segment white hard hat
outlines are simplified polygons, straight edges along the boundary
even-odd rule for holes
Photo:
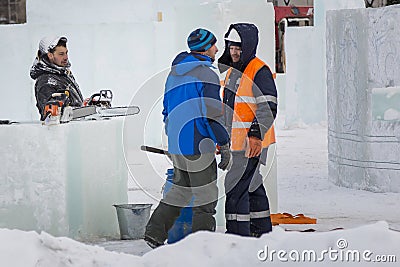
[[[55,48],[59,42],[61,40],[65,42],[67,42],[67,38],[63,36],[50,36],[42,38],[39,44],[39,49],[42,53],[47,54],[49,51],[50,50]]]
[[[241,43],[241,39],[237,31],[236,31],[233,27],[229,33],[228,37],[225,39],[228,41],[239,43]]]

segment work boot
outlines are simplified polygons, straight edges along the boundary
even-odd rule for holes
[[[251,235],[249,236],[259,238],[264,234],[262,233],[256,233],[254,232],[249,234]]]
[[[157,241],[151,237],[147,236],[146,237],[145,235],[144,240],[147,244],[147,245],[153,249],[154,249],[160,246],[164,245],[164,244]]]

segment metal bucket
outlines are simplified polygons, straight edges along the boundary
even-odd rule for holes
[[[150,209],[153,204],[121,204],[119,205],[112,205],[116,208],[119,225],[121,239],[125,240],[128,239],[140,239],[144,237],[145,229],[150,216]]]

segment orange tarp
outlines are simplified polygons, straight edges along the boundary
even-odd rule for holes
[[[288,213],[276,213],[278,214],[273,214],[269,215],[271,216],[272,225],[287,224],[316,224],[317,220],[318,219],[307,217],[303,214],[292,215]]]

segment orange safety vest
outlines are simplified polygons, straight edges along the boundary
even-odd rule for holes
[[[254,82],[254,78],[257,73],[263,66],[267,66],[263,61],[256,57],[249,62],[249,63],[242,75],[237,92],[235,97],[234,112],[232,123],[231,140],[231,149],[234,151],[242,151],[247,149],[246,139],[251,125],[255,117],[257,107],[256,100],[254,96],[252,88]],[[262,143],[262,147],[265,148],[271,144],[276,142],[274,128],[273,124],[270,129],[265,134]],[[228,80],[232,70],[230,67],[225,79],[225,85]]]

